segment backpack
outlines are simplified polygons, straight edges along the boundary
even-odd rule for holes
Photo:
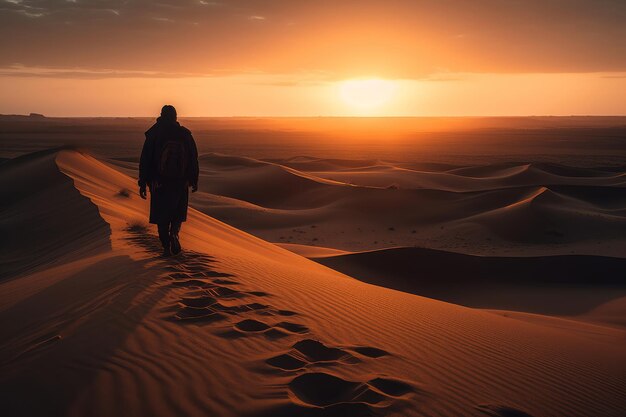
[[[187,169],[188,159],[184,141],[177,138],[175,139],[169,139],[162,145],[160,157],[158,161],[158,169],[160,177],[164,179],[184,179],[187,174]]]

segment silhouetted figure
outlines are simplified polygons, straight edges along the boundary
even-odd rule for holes
[[[145,134],[146,138],[141,154],[139,170],[139,193],[142,198],[146,200],[146,186],[150,191],[151,196],[150,205],[150,223],[158,225],[159,237],[164,249],[163,256],[168,256],[172,253],[176,254],[180,252],[181,248],[178,236],[182,222],[186,221],[188,204],[188,188],[192,187],[192,192],[197,192],[199,171],[197,147],[190,131],[177,122],[177,114],[175,108],[169,104],[162,107],[161,115],[156,122]]]

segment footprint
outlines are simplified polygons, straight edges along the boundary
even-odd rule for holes
[[[229,303],[217,302],[211,307],[217,310],[236,314],[238,313],[255,312],[262,311],[269,308],[269,306],[262,304],[258,303],[244,304],[237,304]]]
[[[483,405],[478,405],[476,408],[488,416],[493,417],[532,417],[531,415],[525,412],[512,408],[504,406],[496,405],[492,405],[487,404]]]
[[[214,308],[214,309],[220,311],[232,314],[237,314],[246,312],[251,311],[248,307],[247,305],[228,305],[218,302],[211,307]]]
[[[220,286],[214,286],[206,290],[207,293],[215,297],[220,298],[238,298],[243,297],[247,294],[232,289],[228,287]]]
[[[234,332],[232,331],[223,332],[222,335],[228,338],[235,338],[240,336],[241,332],[246,333],[257,333],[262,334],[269,339],[273,340],[283,338],[295,333],[303,333],[308,331],[307,327],[298,324],[282,322],[272,326],[260,321],[252,319],[246,319],[239,322],[234,325]]]
[[[276,368],[289,371],[300,369],[309,365],[315,364],[332,365],[339,363],[338,361],[345,363],[356,363],[360,361],[347,352],[337,348],[329,347],[318,341],[310,339],[304,339],[294,344],[291,351],[266,360],[266,363]]]
[[[310,339],[305,339],[294,344],[293,348],[305,356],[309,361],[314,362],[335,361],[352,355],[340,349],[332,347],[328,347],[322,343],[318,341]]]
[[[373,347],[352,347],[351,350],[356,352],[364,356],[366,356],[372,358],[377,358],[390,355],[389,353],[381,349],[380,349]]]
[[[256,311],[268,309],[271,307],[268,305],[263,304],[259,303],[252,303],[250,304],[246,304],[245,306],[250,310]]]
[[[195,321],[212,322],[220,320],[225,318],[223,315],[210,308],[202,308],[186,307],[176,312],[175,319],[183,321]]]
[[[363,403],[372,405],[380,403],[386,399],[385,395],[373,391],[367,384],[345,380],[336,376],[320,372],[315,373],[305,373],[294,378],[288,385],[292,393],[301,401],[312,406],[325,407],[345,403]]]
[[[208,307],[217,303],[217,299],[213,297],[207,296],[200,296],[202,297],[183,298],[180,302],[186,306],[190,307],[201,308]]]
[[[266,360],[266,363],[273,367],[288,371],[291,371],[301,369],[307,365],[307,363],[289,354],[283,354]]]
[[[262,322],[255,320],[251,319],[247,319],[242,321],[235,324],[235,327],[240,330],[246,332],[262,332],[270,329],[270,326]]]

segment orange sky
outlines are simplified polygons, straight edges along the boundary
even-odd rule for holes
[[[426,115],[626,114],[626,2],[619,0],[462,0],[314,1],[242,0],[220,1],[106,1],[0,0],[0,113],[40,112],[51,115],[151,115],[165,102],[175,104],[185,116],[211,116]],[[366,77],[393,80],[393,93],[383,105],[365,110],[340,99],[341,80]]]

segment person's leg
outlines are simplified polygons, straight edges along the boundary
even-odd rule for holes
[[[169,235],[171,240],[171,249],[174,254],[178,254],[181,250],[181,246],[179,240],[179,233],[181,226],[181,221],[172,221],[170,227]]]
[[[164,255],[170,254],[170,241],[171,243],[170,234],[170,227],[169,222],[165,223],[158,223],[158,230],[159,238],[162,244],[164,251]]]
[[[179,233],[181,228],[182,222],[178,221],[172,221],[170,227],[170,236],[174,236],[178,237]]]

